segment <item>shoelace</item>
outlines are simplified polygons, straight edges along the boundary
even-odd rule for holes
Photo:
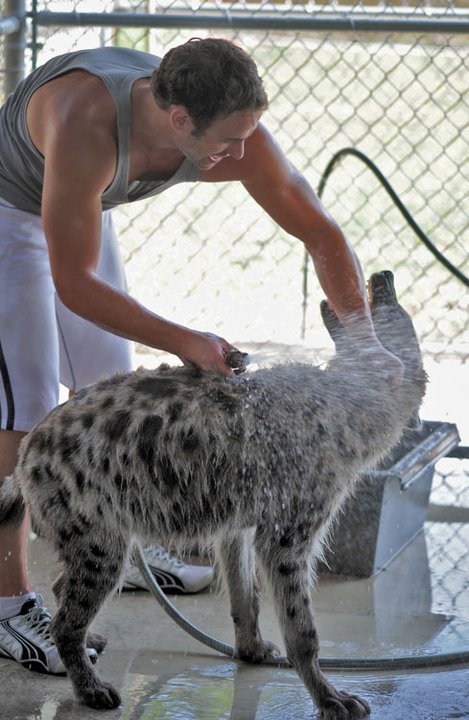
[[[145,549],[145,554],[151,558],[151,559],[160,560],[167,563],[173,567],[181,567],[185,564],[183,562],[171,556],[167,551],[162,548],[156,546],[154,547],[149,547]]]
[[[42,598],[37,597],[36,601],[40,604],[33,608],[24,616],[24,620],[30,630],[34,632],[39,637],[40,637],[43,643],[50,646],[55,645],[50,633],[50,624],[51,616],[47,608],[41,606]]]

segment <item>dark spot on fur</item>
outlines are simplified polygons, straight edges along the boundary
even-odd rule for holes
[[[34,466],[31,471],[31,477],[34,482],[38,482],[42,480],[43,476],[42,469],[38,466]]]
[[[199,447],[200,443],[199,437],[193,428],[189,428],[189,429],[181,433],[181,446],[184,452],[188,453],[192,453]]]
[[[53,431],[49,431],[46,436],[46,449],[51,453],[55,451],[56,445],[56,439],[57,439],[55,434]]]
[[[297,537],[300,541],[304,543],[305,542],[309,539],[310,535],[310,526],[304,523],[300,523],[297,527]]]
[[[184,513],[182,508],[179,503],[174,503],[172,507],[172,511],[170,516],[170,520],[171,528],[177,533],[183,533],[187,526]]]
[[[282,575],[286,576],[291,574],[297,571],[298,569],[298,564],[296,563],[281,563],[278,567],[278,572]]]
[[[336,433],[334,439],[337,446],[338,452],[342,459],[347,460],[354,458],[356,458],[357,454],[355,450],[351,446],[347,446],[342,436]]]
[[[77,517],[79,522],[80,522],[82,527],[86,529],[91,529],[91,528],[93,524],[86,516],[81,513],[79,513]]]
[[[84,429],[88,429],[87,430],[91,428],[95,420],[95,416],[93,413],[89,412],[82,415],[81,415],[80,419]]]
[[[69,511],[69,507],[70,493],[67,488],[63,487],[62,487],[58,489],[58,491],[57,496],[64,511],[68,512]]]
[[[163,420],[161,416],[157,415],[148,415],[144,420],[140,428],[139,433],[139,438],[145,440],[155,442],[157,436],[163,424]]]
[[[92,555],[93,555],[98,558],[101,558],[106,557],[106,552],[96,544],[91,544],[89,548]]]
[[[126,480],[120,473],[116,473],[114,480],[115,485],[121,492],[125,490],[126,486]]]
[[[65,462],[69,462],[72,456],[76,454],[79,450],[80,446],[80,440],[79,436],[75,435],[63,435],[60,441],[59,447],[60,449],[62,460]]]
[[[238,399],[218,388],[214,394],[213,399],[217,404],[221,406],[224,411],[229,414],[234,413],[237,408],[238,404]]]
[[[25,512],[25,508],[23,498],[19,497],[10,504],[5,507],[0,505],[0,524],[11,525],[20,523],[24,516]]]
[[[226,475],[229,467],[229,461],[226,455],[222,455],[221,457],[216,457],[211,464],[211,466],[213,469],[213,480],[216,486],[220,476]]]
[[[128,467],[130,463],[130,458],[128,454],[124,452],[121,458],[121,463],[124,467]]]
[[[101,409],[104,411],[108,409],[114,405],[115,404],[115,400],[113,396],[109,395],[102,401],[101,405]]]
[[[174,468],[169,457],[165,455],[161,455],[158,459],[157,464],[158,478],[168,487],[174,487],[178,485],[179,478],[177,473]]]
[[[152,472],[154,461],[157,438],[163,424],[163,419],[158,415],[149,415],[144,419],[138,432],[138,436],[137,451],[140,458],[147,467],[150,473]]]
[[[76,485],[79,492],[82,493],[84,488],[85,482],[85,477],[82,471],[78,470],[76,473],[75,478]]]
[[[181,415],[183,407],[183,404],[179,402],[174,402],[168,407],[169,418],[169,422],[172,424],[178,420]]]
[[[292,547],[294,542],[292,536],[291,531],[286,531],[279,539],[279,545],[282,547]]]
[[[296,616],[296,608],[292,606],[289,606],[286,611],[287,612],[287,616],[292,619],[293,618]]]
[[[235,416],[230,420],[228,420],[227,425],[227,429],[230,435],[232,440],[241,441],[243,437],[244,433],[244,423],[240,417]]]
[[[176,383],[162,377],[146,377],[138,380],[135,384],[135,391],[149,395],[154,398],[160,398],[171,397],[176,394],[178,389]]]
[[[203,379],[204,373],[198,366],[194,365],[187,365],[184,369],[186,377],[193,381],[196,380]]]
[[[91,576],[85,575],[81,577],[80,582],[83,586],[87,588],[92,590],[96,588],[97,584],[97,580],[96,576]]]
[[[68,529],[67,528],[63,528],[59,530],[59,536],[61,541],[65,544],[69,542],[72,536],[72,532]]]
[[[129,377],[129,373],[117,373],[111,377],[101,381],[96,384],[96,389],[101,391],[114,388],[120,385]]]
[[[31,434],[29,441],[29,449],[36,449],[40,453],[44,452],[46,445],[45,436],[44,432],[38,429]]]
[[[119,410],[114,413],[112,417],[103,424],[103,431],[106,437],[112,442],[122,439],[128,429],[132,419],[132,413],[127,410]]]
[[[102,564],[101,564],[96,561],[92,559],[86,559],[84,562],[84,566],[89,572],[94,573],[99,573],[101,572],[103,568]]]
[[[106,474],[109,472],[110,466],[110,461],[108,457],[106,455],[103,459],[102,464],[102,468],[104,473]]]
[[[62,411],[59,416],[60,424],[62,427],[62,429],[65,429],[71,425],[73,418],[72,414],[68,405],[69,404],[64,404]]]
[[[130,508],[132,516],[134,519],[141,516],[141,508],[138,502],[133,499],[130,504]]]
[[[94,465],[94,453],[93,448],[92,446],[88,446],[86,450],[86,454],[88,462],[90,465]]]

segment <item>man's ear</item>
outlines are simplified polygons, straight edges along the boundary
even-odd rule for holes
[[[189,115],[185,107],[177,105],[170,110],[169,117],[172,129],[177,132],[188,132],[186,131],[192,132],[194,127]]]

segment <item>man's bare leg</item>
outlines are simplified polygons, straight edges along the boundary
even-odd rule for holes
[[[27,560],[26,555],[29,523],[27,515],[20,524],[14,524],[0,525],[0,597],[5,597],[25,594],[31,591],[27,575]],[[26,432],[0,430],[0,482],[13,472],[17,458],[19,444]]]

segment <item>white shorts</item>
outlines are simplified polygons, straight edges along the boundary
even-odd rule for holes
[[[58,404],[60,383],[75,391],[117,371],[132,370],[131,343],[99,328],[68,310],[57,297],[51,275],[47,246],[39,216],[19,210],[0,198],[0,429],[28,431]],[[126,287],[123,265],[120,258],[110,211],[103,213],[102,245],[98,268],[98,275],[120,290]]]

